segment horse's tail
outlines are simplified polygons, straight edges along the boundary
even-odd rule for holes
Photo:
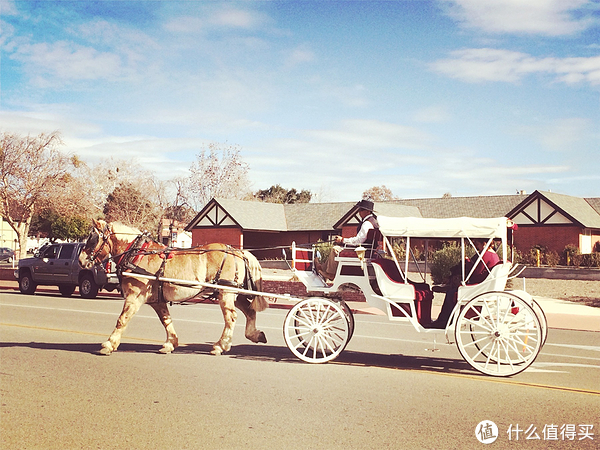
[[[252,290],[262,292],[262,284],[263,280],[262,275],[262,269],[259,262],[253,254],[244,250],[243,252],[247,262],[246,267],[247,273],[246,275],[248,288]],[[267,300],[262,295],[255,295],[251,303],[251,307],[254,311],[259,312],[263,311],[268,308],[269,305]]]

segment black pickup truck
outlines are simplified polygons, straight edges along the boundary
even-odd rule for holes
[[[33,294],[38,285],[51,285],[58,286],[60,293],[64,296],[71,296],[78,285],[80,295],[85,298],[95,298],[101,289],[112,291],[120,288],[118,277],[113,271],[114,265],[110,259],[104,267],[95,264],[91,269],[84,269],[80,266],[78,258],[85,243],[58,243],[44,246],[33,257],[19,260],[18,267],[15,271],[15,276],[19,281],[20,291],[25,294]]]

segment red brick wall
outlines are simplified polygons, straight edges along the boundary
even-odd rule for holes
[[[293,241],[297,244],[302,244],[313,243],[326,237],[323,232],[319,231],[293,232],[266,232],[244,231],[244,248],[253,250],[253,252],[258,259],[282,259],[282,250],[278,247],[283,247],[287,250],[288,258],[290,253],[289,250]]]
[[[242,229],[233,227],[232,228],[226,227],[221,228],[198,228],[192,230],[192,246],[198,246],[213,243],[221,243],[230,245],[240,249],[243,244],[243,240]]]
[[[514,243],[516,248],[521,252],[527,251],[537,244],[547,247],[548,251],[554,251],[561,254],[567,244],[572,244],[579,247],[579,236],[582,231],[580,227],[574,226],[538,226],[534,227],[520,226],[514,234]]]
[[[231,245],[237,248],[243,247],[245,249],[262,249],[253,252],[258,259],[282,259],[282,254],[280,247],[290,248],[293,241],[299,244],[313,243],[325,238],[326,233],[319,231],[291,232],[268,232],[246,231],[242,233],[241,229],[233,227],[220,227],[218,228],[198,228],[192,230],[192,245],[197,246],[217,242]]]
[[[351,237],[356,236],[357,232],[357,225],[347,225],[342,227],[342,236],[345,237]]]

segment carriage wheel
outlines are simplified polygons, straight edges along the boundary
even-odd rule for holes
[[[539,304],[536,300],[532,298],[532,307],[538,318],[540,322],[543,337],[541,347],[545,344],[548,332],[547,318],[543,310]]]
[[[543,330],[539,319],[533,308],[521,298],[507,292],[489,292],[476,297],[468,302],[461,310],[456,321],[455,337],[458,348],[464,359],[475,369],[485,374],[495,376],[511,376],[524,370],[533,363],[539,352],[543,343]]]
[[[321,298],[310,298],[299,302],[288,312],[284,324],[284,337],[286,344],[295,356],[306,362],[315,363],[323,363],[335,359],[344,349],[348,343],[352,334],[353,326],[347,316],[353,317],[348,307],[332,300]]]
[[[349,342],[353,335],[354,330],[355,326],[355,322],[354,317],[352,311],[346,303],[342,300],[338,303],[342,308],[343,310],[349,325],[349,335],[347,341]],[[297,336],[299,344],[305,347],[310,343],[305,339],[305,336]],[[302,322],[298,318],[296,315],[293,320],[294,326],[297,329],[302,326]]]
[[[348,305],[342,300],[339,303],[342,307],[346,316],[346,318],[349,324],[349,333],[348,342],[349,342],[353,335],[355,326],[355,322],[354,317],[352,311]]]

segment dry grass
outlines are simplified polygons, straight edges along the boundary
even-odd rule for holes
[[[576,280],[561,280],[549,279],[527,278],[525,281],[526,290],[534,296],[552,298],[582,303],[589,306],[600,307],[600,281]],[[513,280],[513,288],[518,289],[522,288],[522,280]]]

